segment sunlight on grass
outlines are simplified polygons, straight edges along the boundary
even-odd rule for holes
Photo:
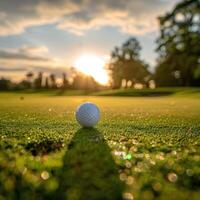
[[[0,94],[0,139],[0,193],[3,200],[7,194],[10,198],[27,199],[52,199],[56,196],[63,195],[69,199],[78,199],[82,195],[87,198],[93,199],[97,197],[107,199],[111,196],[116,195],[114,199],[121,199],[121,195],[125,199],[152,199],[156,197],[164,199],[170,195],[174,199],[187,199],[191,197],[197,200],[200,194],[198,189],[200,170],[199,166],[200,158],[199,154],[200,108],[199,99],[188,96],[180,97],[153,97],[147,98],[139,97],[135,98],[125,97],[100,97],[78,96],[74,97],[58,96],[46,96],[38,94]],[[81,129],[75,120],[74,115],[75,108],[84,101],[91,101],[97,104],[101,109],[102,117],[94,132],[90,129]],[[98,191],[106,191],[105,194]],[[124,188],[122,192],[119,188]]]

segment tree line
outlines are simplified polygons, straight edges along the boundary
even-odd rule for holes
[[[56,75],[52,73],[48,75],[44,75],[44,73],[40,72],[36,74],[29,72],[26,74],[25,79],[24,79],[17,83],[13,83],[11,80],[2,78],[0,80],[0,90],[10,90],[8,89],[14,90],[35,89],[69,89],[93,91],[99,90],[103,88],[99,83],[97,83],[93,77],[89,76],[77,71],[73,68],[71,68],[70,71],[71,75],[69,80],[69,76],[67,76],[67,73],[63,73],[61,78],[56,77]]]
[[[172,11],[158,18],[160,26],[160,34],[156,41],[157,46],[156,50],[158,54],[157,64],[154,73],[150,71],[148,64],[143,61],[140,56],[142,48],[138,40],[134,37],[132,37],[126,41],[119,47],[115,47],[111,53],[111,58],[107,66],[110,77],[110,87],[114,89],[125,87],[133,87],[137,84],[139,84],[143,87],[151,87],[151,82],[155,83],[157,87],[172,86],[200,86],[200,0],[183,0],[182,2],[178,3]],[[96,90],[104,88],[98,84],[91,76],[87,76],[74,70],[73,76],[69,77],[66,73],[63,73],[62,78],[62,82],[59,86],[56,81],[56,77],[53,73],[44,78],[42,72],[39,72],[37,76],[33,78],[33,73],[26,73],[26,78],[14,87],[23,89],[30,88],[40,89],[43,88],[50,88],[54,89],[58,88],[69,89],[75,89]],[[0,81],[0,89],[9,88],[13,84],[10,80],[2,79]],[[72,81],[68,80],[72,77]]]
[[[115,47],[111,54],[111,61],[108,67],[112,78],[112,88],[120,88],[123,82],[126,87],[132,87],[135,83],[139,83],[148,88],[152,80],[154,81],[157,87],[170,86],[200,86],[200,0],[183,0],[182,2],[178,3],[172,11],[158,18],[160,26],[160,34],[156,41],[157,45],[157,51],[159,56],[157,60],[157,65],[154,73],[150,72],[148,65],[140,59],[141,46],[140,45],[136,38],[131,38],[119,47]]]

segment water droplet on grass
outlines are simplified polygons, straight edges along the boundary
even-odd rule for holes
[[[127,192],[128,193],[124,193],[123,196],[123,200],[133,200],[134,198],[132,194]]]
[[[178,177],[175,173],[171,172],[172,173],[168,173],[167,177],[169,181],[174,183],[175,182],[177,181]]]
[[[41,178],[44,180],[47,180],[50,176],[48,172],[47,171],[43,171],[41,174]]]

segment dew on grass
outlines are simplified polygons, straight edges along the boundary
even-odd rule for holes
[[[170,153],[173,155],[177,155],[177,151],[174,150]]]
[[[49,178],[50,176],[48,172],[47,171],[43,171],[41,174],[41,178],[44,180],[50,179]]]
[[[104,113],[107,118],[102,119],[103,123],[99,125],[104,137],[108,144],[116,163],[119,174],[124,173],[126,178],[123,182],[124,187],[124,192],[133,194],[134,198],[141,199],[153,199],[158,198],[163,199],[167,198],[169,193],[175,198],[182,196],[182,191],[186,194],[195,194],[198,189],[198,161],[200,160],[199,151],[199,113],[193,113],[193,108],[181,119],[183,113],[181,106],[179,110],[173,110],[167,105],[171,110],[167,117],[165,106],[170,102],[167,100],[164,106],[153,105],[146,107],[147,101],[144,105],[145,108],[138,109],[132,106],[133,110],[127,109],[127,114],[122,116],[113,108],[112,113],[108,114],[105,108]],[[62,157],[65,151],[64,144],[68,145],[77,127],[75,123],[71,121],[72,117],[72,112],[67,112],[63,113],[66,106],[62,102],[63,108],[61,110],[61,103],[55,102],[59,107],[57,115],[49,117],[54,110],[53,106],[52,112],[47,111],[52,106],[47,104],[39,110],[35,103],[35,97],[32,103],[26,105],[31,109],[28,112],[28,122],[23,122],[25,113],[25,110],[15,117],[15,113],[8,109],[9,115],[6,115],[6,120],[3,112],[0,124],[1,133],[0,136],[1,141],[0,148],[0,167],[5,168],[5,174],[0,179],[10,178],[10,171],[17,174],[13,174],[14,178],[22,174],[25,166],[27,167],[27,172],[23,178],[27,180],[27,186],[32,191],[38,191],[54,192],[59,185],[59,179],[56,183],[56,177],[62,167]],[[48,171],[50,176],[47,181],[42,182],[41,174],[44,170]],[[175,173],[176,181],[174,183],[168,179],[168,173]],[[129,114],[132,113],[139,120],[132,120]],[[132,155],[132,160],[124,159],[124,158],[128,154]],[[144,114],[147,110],[150,114],[146,120]],[[50,186],[50,182],[55,178],[55,186]],[[17,145],[10,140],[16,136]],[[186,134],[190,127],[192,127],[191,134]],[[23,145],[28,152],[21,151]],[[37,156],[41,157],[38,163],[36,160]],[[4,148],[5,146],[5,159],[3,158]],[[23,167],[20,163],[16,165],[19,161],[23,163]],[[57,161],[57,153],[59,153],[59,158]],[[47,157],[48,154],[48,161],[44,162]],[[160,114],[164,107],[164,112]],[[7,145],[12,146],[7,149]],[[165,153],[160,155],[160,151]],[[95,177],[95,167],[93,173]],[[25,189],[25,193],[30,194]],[[19,172],[18,165],[21,167]],[[173,184],[178,183],[177,187]],[[126,195],[127,199],[131,199]],[[17,106],[16,111],[19,111]],[[161,160],[164,156],[164,161]],[[15,184],[13,189],[15,191]],[[20,142],[22,136],[22,142]],[[176,100],[178,109],[178,104]]]
[[[172,172],[170,173],[168,173],[167,177],[169,181],[174,183],[175,182],[176,182],[178,178],[177,174],[176,174]]]
[[[133,200],[134,198],[132,194],[127,192],[125,193],[123,193],[123,200]]]

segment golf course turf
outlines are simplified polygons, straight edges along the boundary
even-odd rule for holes
[[[115,200],[122,199],[130,200],[135,199],[166,199],[179,200],[183,199],[198,200],[200,196],[200,95],[189,94],[179,95],[148,97],[74,96],[59,96],[40,93],[6,93],[0,92],[0,200],[21,199],[25,200],[46,199],[63,199],[76,200],[111,199]],[[77,106],[86,101],[94,102],[101,110],[101,120],[95,128],[89,129],[81,128],[75,120],[74,113]]]

